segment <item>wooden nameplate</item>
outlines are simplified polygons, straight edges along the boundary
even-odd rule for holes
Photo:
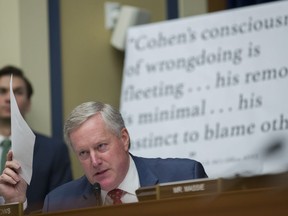
[[[22,216],[23,214],[23,203],[9,203],[11,204],[6,204],[0,205],[0,215],[3,216],[1,215],[18,216]]]
[[[288,172],[278,174],[271,174],[254,176],[246,177],[224,178],[212,179],[201,179],[182,181],[176,182],[164,183],[152,186],[139,188],[136,192],[139,201],[156,200],[171,198],[181,197],[185,196],[206,195],[216,193],[230,192],[234,191],[263,189],[264,188],[288,187]]]

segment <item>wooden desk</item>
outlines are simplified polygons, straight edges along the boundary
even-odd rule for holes
[[[189,216],[193,215],[198,216],[273,216],[288,216],[288,187],[278,187],[276,188],[254,189],[244,190],[236,192],[215,193],[207,195],[202,195],[190,196],[151,201],[145,201],[137,203],[119,205],[117,206],[109,206],[81,209],[69,211],[57,212],[36,215],[42,216],[46,215],[61,216],[84,216],[88,215],[107,216],[115,216],[115,213],[125,216],[181,216]]]

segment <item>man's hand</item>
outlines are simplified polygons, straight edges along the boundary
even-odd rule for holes
[[[0,177],[0,196],[3,196],[5,200],[5,203],[9,203],[18,202],[24,203],[26,199],[26,196],[27,184],[23,178],[19,175],[21,168],[20,164],[15,160],[12,160],[13,156],[13,154],[11,150],[10,150],[7,155],[7,159],[4,170]]]

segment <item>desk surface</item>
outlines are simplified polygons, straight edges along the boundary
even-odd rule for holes
[[[115,211],[118,214],[128,216],[142,216],[153,215],[157,216],[166,215],[189,216],[193,215],[202,216],[253,216],[259,216],[257,215],[266,216],[288,216],[288,187],[280,187],[278,188],[272,188],[244,190],[235,192],[215,193],[207,195],[187,196],[161,200],[147,201],[140,202],[138,203],[124,204],[116,206],[107,206],[74,210],[70,211],[56,212],[44,214],[35,214],[35,216],[40,215],[68,216],[91,215],[115,216]]]

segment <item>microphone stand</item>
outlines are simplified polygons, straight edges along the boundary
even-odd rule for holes
[[[96,183],[93,184],[93,189],[96,199],[96,206],[102,206],[101,190],[101,188],[100,184],[96,182]]]

